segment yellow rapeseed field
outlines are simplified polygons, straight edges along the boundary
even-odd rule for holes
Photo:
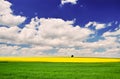
[[[76,57],[72,58],[68,57],[0,57],[0,61],[16,61],[29,62],[120,62],[120,58],[89,58],[85,57],[87,58],[81,57]]]

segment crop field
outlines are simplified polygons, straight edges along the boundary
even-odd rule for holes
[[[94,58],[90,57],[92,58],[82,57],[76,57],[72,58],[68,57],[0,57],[0,61],[16,61],[29,62],[120,62],[120,58]]]
[[[0,79],[120,79],[120,62],[44,62],[42,61],[43,62],[33,61],[35,62],[31,61],[32,62],[28,61],[0,61]]]

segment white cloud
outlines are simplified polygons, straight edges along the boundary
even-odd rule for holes
[[[105,24],[96,24],[95,27],[96,25],[96,29],[100,29],[105,28]]]
[[[82,44],[84,45],[81,45],[85,48],[90,48],[94,49],[99,48],[111,48],[116,47],[120,44],[116,42],[116,38],[114,37],[106,37],[106,39],[97,41],[98,42],[94,42],[90,43],[92,42],[86,43],[88,42]]]
[[[47,54],[43,51],[51,50],[53,48],[49,46],[34,46],[30,48],[22,48],[17,51],[18,52],[19,52],[18,56],[47,56]]]
[[[0,45],[0,56],[12,56],[16,54],[17,54],[17,49],[20,47],[14,46],[10,46],[4,45]]]
[[[105,39],[94,42],[88,42],[85,40],[89,39],[89,38],[91,34],[95,34],[97,30],[101,29],[106,27],[106,24],[95,22],[90,22],[84,26],[86,27],[84,28],[83,28],[79,26],[74,26],[74,20],[70,21],[66,21],[62,19],[58,18],[40,18],[40,19],[36,17],[31,19],[31,21],[28,25],[27,23],[23,29],[18,28],[17,25],[18,25],[25,21],[26,18],[22,16],[18,15],[13,15],[13,12],[10,7],[13,5],[9,2],[4,0],[0,0],[0,25],[5,25],[9,26],[9,28],[5,27],[0,27],[0,42],[4,43],[19,44],[27,44],[31,46],[27,48],[23,46],[21,49],[21,46],[9,46],[5,44],[0,44],[0,48],[1,52],[0,51],[0,56],[43,56],[47,55],[68,56],[72,55],[72,54],[76,56],[96,56],[116,57],[120,57],[120,44],[118,41],[120,40],[119,36],[120,34],[120,30],[118,30],[114,32],[108,32],[104,33],[102,37]],[[77,0],[66,0],[61,2],[63,3],[61,4],[69,3],[76,4],[77,2]],[[98,48],[103,48],[106,50],[102,52],[102,53],[98,51],[94,51],[97,49],[100,49]],[[88,28],[91,26],[95,27],[95,31],[92,31]],[[50,51],[56,51],[56,53],[47,53]]]
[[[94,53],[94,56],[101,57],[120,57],[120,48],[112,48],[108,49],[104,52],[101,53],[97,52]]]
[[[74,41],[77,41],[78,42],[86,40],[88,36],[94,32],[86,28],[82,28],[79,26],[75,26],[71,25],[75,22],[73,21],[65,21],[61,19],[50,18],[46,19],[45,18],[37,19],[39,18],[35,18],[31,20],[30,24],[27,24],[25,28],[24,27],[18,35],[16,35],[18,39],[16,39],[17,42],[24,43],[39,45],[57,46],[71,46],[73,44],[75,47]],[[35,29],[38,28],[38,30]]]
[[[77,43],[79,43],[85,40],[89,37],[90,34],[94,33],[94,32],[86,28],[82,28],[79,26],[74,26],[73,28],[73,25],[74,21],[65,21],[61,19],[49,18],[47,19],[43,18],[39,19],[37,18],[33,18],[30,23],[31,24],[27,24],[23,29],[18,28],[17,26],[11,27],[10,28],[2,27],[0,29],[1,31],[0,36],[1,42],[5,42],[2,40],[6,40],[6,42],[8,42],[16,44],[29,44],[33,46],[35,46],[35,48],[25,48],[24,51],[28,51],[28,49],[31,49],[31,51],[39,50],[39,52],[42,52],[42,49],[46,50],[49,49],[49,50],[53,49],[53,47],[59,48],[62,47],[71,47],[78,46]],[[41,48],[41,47],[45,47],[46,48]],[[38,28],[38,30],[35,29]]]
[[[120,47],[120,44],[117,42],[115,41],[119,38],[115,37],[107,36],[104,35],[117,35],[119,34],[119,30],[117,31],[113,34],[111,33],[103,35],[103,37],[106,39],[93,42],[84,42],[90,37],[88,36],[94,33],[94,31],[92,31],[86,27],[87,28],[82,28],[79,26],[73,26],[74,22],[75,21],[65,21],[61,19],[51,18],[46,19],[44,18],[40,18],[34,17],[36,18],[32,18],[31,22],[28,24],[22,29],[21,29],[16,26],[8,28],[4,27],[0,27],[0,42],[8,42],[16,44],[28,44],[32,46],[31,48],[22,48],[18,50],[17,49],[13,49],[14,55],[23,56],[44,56],[48,55],[63,56],[69,56],[72,54],[74,54],[76,56],[106,56],[107,58],[107,53],[109,57],[113,55],[115,56],[119,55],[119,51],[117,47]],[[102,48],[106,49],[106,51],[101,53],[97,52],[95,52],[93,51],[100,48]],[[57,50],[56,53],[45,53],[45,51],[49,51],[50,50]],[[28,53],[28,52],[32,52],[33,53]],[[113,53],[110,51],[114,51]],[[37,31],[36,29],[37,27]],[[11,55],[13,55],[12,53]],[[76,49],[77,48],[79,49]]]
[[[71,57],[69,56],[74,55],[76,57],[120,57],[120,48],[113,47],[111,48],[105,48],[106,50],[102,52],[98,52],[100,51],[96,52],[93,50],[95,50],[94,46],[92,49],[92,47],[90,48],[79,49],[71,48],[60,48],[57,53],[53,54],[56,56],[66,56]]]
[[[73,27],[73,21],[65,21],[61,19],[41,19],[41,24],[42,24],[39,29],[40,29],[40,33],[43,38],[48,39],[49,39],[49,43],[54,44],[61,45],[65,45],[65,43],[68,47],[70,44],[71,43],[75,41],[82,41],[86,39],[89,35],[93,33],[92,31],[86,28],[82,28],[79,26]],[[49,27],[48,25],[49,23]]]
[[[10,46],[4,45],[0,45],[0,51],[1,49],[0,56],[44,56],[45,54],[45,53],[41,51],[51,49],[50,47],[39,47],[25,48],[21,48],[17,46]]]
[[[0,39],[6,40],[9,41],[15,41],[17,38],[18,33],[20,30],[17,26],[16,27],[12,27],[8,28],[4,27],[0,27]],[[1,40],[1,42],[2,42],[2,41]]]
[[[60,48],[56,54],[55,52],[55,55],[60,56],[69,56],[74,55],[75,57],[84,56],[91,56],[92,52],[92,49],[82,49],[78,50],[74,48]]]
[[[79,0],[61,0],[61,4],[64,5],[66,3],[77,4],[77,1]]]
[[[5,0],[0,0],[0,25],[6,25],[10,27],[10,26],[14,26],[18,25],[22,23],[26,20],[26,17],[20,16],[21,15],[16,16],[18,15],[13,15],[13,12],[11,8],[9,8],[13,5],[11,3]]]
[[[106,24],[94,22],[90,22],[84,26],[87,28],[90,26],[94,26],[96,30],[100,29],[105,28]]]
[[[85,27],[87,28],[93,24],[93,22],[90,22],[86,24]]]
[[[5,15],[13,12],[12,11],[10,8],[12,4],[9,2],[4,0],[0,0],[0,15]]]
[[[105,39],[104,40],[100,40],[95,42],[79,42],[75,43],[74,41],[74,44],[77,45],[72,48],[59,48],[58,53],[54,54],[56,55],[65,56],[71,56],[72,54],[76,56],[76,57],[79,56],[83,56],[88,57],[86,56],[91,57],[120,57],[120,43],[115,40],[119,40],[117,39],[119,38],[110,36],[108,37],[104,37]],[[94,50],[99,49],[101,48],[105,49],[105,50],[101,52],[97,51]],[[116,35],[117,34],[118,36],[118,32],[117,31],[113,34],[108,34],[111,35]]]
[[[8,14],[0,16],[0,25],[14,26],[18,25],[24,22],[26,18],[21,16],[18,16],[10,14]]]
[[[109,36],[115,36],[120,35],[120,29],[114,32],[107,32],[102,35],[106,37]]]

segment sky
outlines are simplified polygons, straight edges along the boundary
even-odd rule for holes
[[[120,56],[120,0],[0,0],[0,56],[66,56],[70,57],[69,56],[73,55],[77,57],[115,57],[119,58]]]

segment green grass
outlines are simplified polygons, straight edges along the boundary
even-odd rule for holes
[[[48,63],[46,62],[47,63],[42,62],[44,63],[36,62],[0,62],[0,79],[120,79],[120,63]]]

